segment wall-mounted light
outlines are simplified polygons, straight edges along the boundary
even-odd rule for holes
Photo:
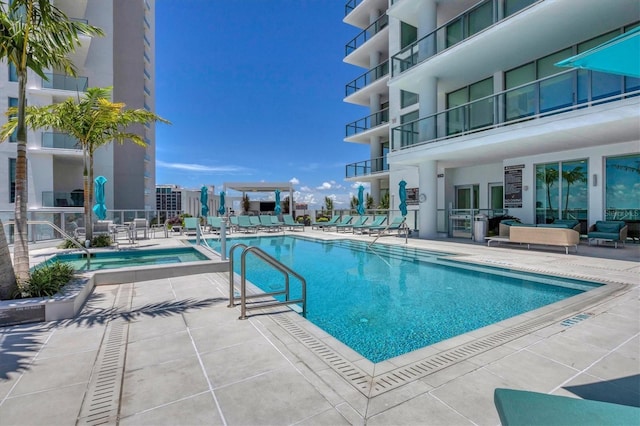
[[[529,187],[526,185],[524,185],[523,188],[524,191],[528,191]]]
[[[598,178],[597,180],[598,175],[597,174],[593,174],[592,178],[593,186],[597,186],[597,182]]]

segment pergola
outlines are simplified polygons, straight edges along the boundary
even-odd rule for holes
[[[257,192],[266,193],[275,192],[276,189],[282,192],[289,192],[289,211],[294,212],[293,199],[293,185],[289,182],[225,182],[223,185],[223,191],[232,190],[242,193],[243,198],[246,193]]]

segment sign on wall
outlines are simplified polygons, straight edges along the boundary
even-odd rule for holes
[[[504,208],[522,208],[522,192],[523,188],[522,181],[522,172],[524,168],[524,164],[519,165],[507,166],[504,167]]]
[[[419,201],[418,196],[419,198],[419,188],[406,188],[406,196],[407,194],[406,203],[408,205],[417,205]]]

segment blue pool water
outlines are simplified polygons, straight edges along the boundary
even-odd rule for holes
[[[182,248],[161,249],[149,250],[139,250],[108,252],[95,252],[88,263],[84,253],[62,254],[55,255],[46,262],[53,262],[57,260],[71,264],[76,271],[99,270],[152,265],[168,264],[208,260],[208,258],[197,250],[192,247],[186,247]]]
[[[578,294],[598,286],[598,284],[539,275],[527,274],[505,269],[472,266],[451,260],[452,256],[445,253],[423,251],[406,247],[377,245],[370,249],[364,242],[346,240],[326,242],[291,236],[275,236],[228,240],[227,248],[238,242],[253,246],[258,246],[303,276],[307,281],[307,319],[373,362],[379,362],[497,322]],[[283,288],[283,276],[253,256],[247,256],[247,279],[267,292]],[[219,249],[219,241],[207,240],[214,249]],[[241,250],[236,250],[236,268],[240,266],[239,257]],[[292,280],[292,288],[299,288],[298,283]]]

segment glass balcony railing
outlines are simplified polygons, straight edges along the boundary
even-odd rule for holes
[[[362,1],[363,0],[348,0],[346,4],[345,5],[345,17],[359,5]]]
[[[82,191],[70,192],[42,191],[42,207],[84,207],[84,195]]]
[[[379,111],[366,117],[360,119],[346,125],[346,137],[349,137],[373,128],[383,124],[388,123],[389,119],[389,112],[388,108]]]
[[[413,43],[394,55],[391,60],[392,76],[396,76],[420,63],[445,50],[459,43],[502,20],[518,12],[528,6],[541,0],[506,0],[504,8],[500,4],[503,0],[485,0]],[[498,10],[503,10],[503,16],[498,16]]]
[[[372,37],[385,28],[388,24],[388,17],[385,13],[372,24],[360,33],[352,40],[345,46],[345,56],[347,56],[361,46]]]
[[[405,149],[415,145],[430,143],[470,133],[562,113],[640,95],[640,78],[625,77],[599,72],[573,69],[464,104],[393,128],[391,132],[392,150]]]
[[[387,171],[389,170],[387,161],[386,157],[380,157],[354,163],[346,165],[346,178],[351,178],[370,175],[376,173]]]
[[[44,132],[41,136],[41,146],[44,148],[69,149],[73,149],[78,150],[82,149],[81,145],[77,139],[65,133],[51,132]]]
[[[389,71],[389,62],[385,60],[385,62],[368,71],[346,85],[345,96],[348,96],[356,92],[384,76],[388,75]]]
[[[46,79],[42,79],[42,88],[80,92],[85,92],[88,87],[88,77],[73,77],[68,75],[45,73]]]

